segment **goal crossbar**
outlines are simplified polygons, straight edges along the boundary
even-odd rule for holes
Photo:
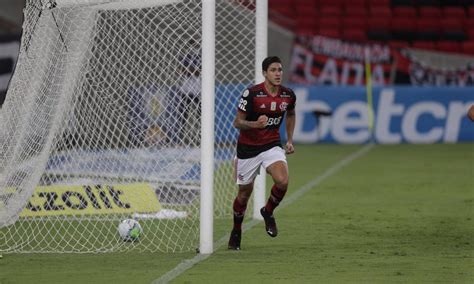
[[[124,0],[55,0],[49,2],[52,7],[56,6],[58,8],[68,8],[81,6],[82,7],[88,7],[96,9],[105,10],[128,9],[138,9],[155,7],[178,3],[182,2],[183,0]]]

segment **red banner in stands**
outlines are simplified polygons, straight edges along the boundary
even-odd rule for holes
[[[426,60],[422,60],[419,54],[409,49],[395,49],[384,45],[372,44],[365,45],[319,36],[308,37],[300,36],[295,39],[291,58],[290,71],[290,82],[300,84],[323,85],[365,85],[366,77],[365,68],[366,52],[371,63],[372,86],[394,85],[435,86],[474,86],[474,61],[463,61],[455,67],[449,67],[442,65],[437,66]],[[441,53],[432,53],[431,58],[439,59],[444,57],[445,61],[449,61],[449,55]]]
[[[457,86],[461,87],[466,86],[474,86],[474,63],[470,62],[464,62],[456,67],[449,68],[445,66],[441,67],[428,64],[408,50],[402,50],[397,57],[397,71],[394,83],[397,84],[407,84],[415,86]]]
[[[311,37],[301,36],[296,38],[293,48],[290,67],[290,79],[292,83],[305,84],[328,85],[365,85],[366,78],[365,67],[366,56],[371,61],[372,84],[375,86],[381,86],[391,84],[393,80],[391,75],[396,71],[391,50],[388,46],[375,44],[371,45],[366,45],[355,43],[345,42],[341,40],[317,36]]]

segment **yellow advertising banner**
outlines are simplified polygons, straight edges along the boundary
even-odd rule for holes
[[[45,186],[37,187],[34,192],[27,205],[20,215],[22,217],[32,217],[58,215],[81,215],[104,214],[131,213],[139,213],[156,212],[160,210],[161,206],[150,184],[140,183],[138,184],[110,185],[93,185],[71,186]]]

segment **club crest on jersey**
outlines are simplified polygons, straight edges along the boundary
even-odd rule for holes
[[[249,90],[247,89],[243,92],[242,96],[245,97],[247,97],[249,94]]]
[[[280,105],[280,110],[282,111],[286,111],[288,106],[288,103],[286,102],[282,102]]]

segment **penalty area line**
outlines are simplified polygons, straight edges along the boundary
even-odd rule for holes
[[[317,186],[327,178],[333,175],[356,159],[363,156],[373,148],[374,144],[370,143],[361,148],[337,162],[323,172],[323,173],[299,188],[286,198],[283,201],[280,205],[280,209],[289,206],[310,190]],[[199,254],[192,258],[184,260],[174,268],[159,278],[155,279],[152,283],[156,284],[167,283],[179,276],[199,262],[203,261],[213,254]],[[245,223],[243,231],[244,232],[252,228],[263,221],[258,220],[252,220]],[[214,248],[217,249],[226,244],[228,238],[227,234],[214,243]]]

